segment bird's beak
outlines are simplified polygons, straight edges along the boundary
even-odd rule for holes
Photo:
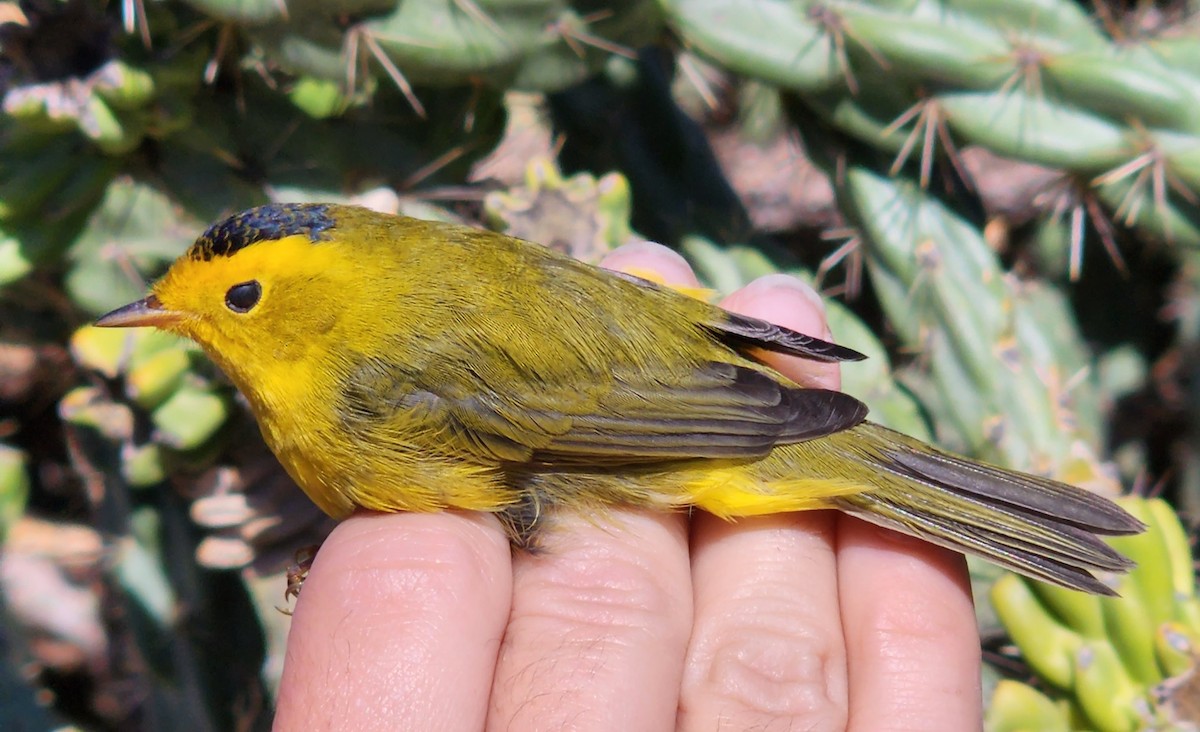
[[[145,298],[114,310],[104,315],[97,320],[95,325],[101,327],[141,327],[146,326],[165,327],[181,319],[181,313],[165,309],[156,296],[151,295]]]

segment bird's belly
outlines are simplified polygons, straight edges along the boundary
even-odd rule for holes
[[[270,431],[264,426],[264,437],[291,477],[324,512],[336,518],[345,517],[356,508],[388,512],[406,511],[427,512],[449,509],[500,511],[517,501],[517,497],[496,467],[469,462],[460,457],[434,453],[411,445],[399,445],[392,441],[373,440],[369,435],[360,435],[355,439],[346,439],[344,432],[332,428],[302,442],[288,436],[296,434],[286,430]]]

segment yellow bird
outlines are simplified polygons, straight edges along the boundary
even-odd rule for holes
[[[1113,594],[1092,572],[1120,572],[1133,565],[1096,535],[1137,533],[1143,525],[1111,502],[1076,487],[963,459],[865,420],[867,407],[846,393],[800,386],[753,357],[759,349],[830,362],[863,358],[852,350],[711,305],[643,280],[589,266],[537,245],[492,232],[329,204],[268,204],[233,216],[210,227],[143,299],[101,317],[100,326],[155,326],[196,340],[244,393],[273,452],[311,499],[334,518],[360,507],[381,511],[433,511],[449,508],[496,512],[518,546],[529,546],[548,512],[562,508],[593,514],[615,504],[670,510],[696,507],[725,518],[830,507],[955,550],[973,553],[1031,577],[1094,593]]]

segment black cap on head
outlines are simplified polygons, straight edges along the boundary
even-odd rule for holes
[[[187,255],[190,259],[207,261],[217,257],[229,256],[238,251],[259,241],[278,239],[293,235],[305,235],[315,242],[327,238],[326,233],[336,225],[327,204],[272,203],[246,210],[213,225],[201,235],[188,251]]]

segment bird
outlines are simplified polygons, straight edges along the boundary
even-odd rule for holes
[[[867,406],[847,393],[797,384],[760,360],[764,351],[824,362],[855,361],[864,356],[849,348],[737,313],[650,281],[589,265],[540,245],[491,231],[328,203],[270,203],[229,216],[211,226],[174,262],[145,298],[103,315],[95,324],[106,328],[151,326],[195,340],[245,396],[267,443],[294,481],[326,514],[341,519],[356,509],[423,512],[456,509],[497,514],[515,548],[535,549],[557,511],[600,516],[616,505],[671,511],[699,509],[729,520],[792,511],[831,508],[953,550],[973,554],[1028,577],[1095,594],[1116,594],[1104,578],[1134,565],[1100,537],[1141,532],[1143,524],[1106,498],[1068,484],[963,458],[867,420]]]

